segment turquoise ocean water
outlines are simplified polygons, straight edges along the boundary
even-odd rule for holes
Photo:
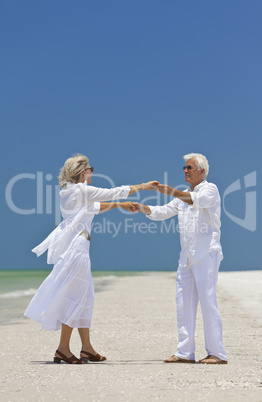
[[[51,271],[47,270],[16,270],[0,270],[0,325],[18,324],[24,321],[23,320],[27,319],[23,314],[30,301],[38,288]],[[101,277],[111,277],[130,276],[142,274],[144,272],[128,271],[93,271],[92,274],[94,278]],[[100,285],[99,290],[104,289]]]

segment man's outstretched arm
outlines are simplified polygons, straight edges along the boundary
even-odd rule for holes
[[[190,205],[193,204],[192,198],[191,197],[190,192],[187,192],[181,191],[171,187],[171,186],[163,184],[156,184],[158,185],[154,185],[154,189],[159,192],[165,194],[170,195],[181,200]]]

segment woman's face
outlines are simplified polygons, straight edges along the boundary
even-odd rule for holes
[[[93,173],[93,169],[89,166],[91,165],[88,165],[88,168],[85,169],[84,172],[85,181],[89,184],[91,183],[91,178]]]
[[[87,184],[90,184],[91,183],[91,179],[93,172],[93,168],[89,167],[91,166],[89,164],[88,167],[81,173],[80,182],[84,183],[86,180]]]

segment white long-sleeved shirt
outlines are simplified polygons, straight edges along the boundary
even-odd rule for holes
[[[40,244],[32,250],[34,252],[39,256],[48,250],[47,261],[48,264],[55,264],[59,258],[64,258],[65,256],[72,246],[75,240],[84,229],[91,233],[91,226],[94,215],[99,213],[100,209],[100,202],[127,198],[130,191],[130,186],[122,186],[109,189],[101,188],[90,186],[85,183],[67,183],[66,188],[60,191],[60,207],[63,219],[57,228]]]
[[[181,250],[179,264],[184,267],[188,262],[194,264],[198,262],[208,255],[210,251],[218,251],[221,255],[221,260],[223,257],[220,241],[220,230],[221,224],[220,220],[221,210],[221,202],[219,193],[215,184],[206,182],[205,180],[195,187],[193,191],[189,188],[185,191],[190,193],[193,203],[190,205],[177,198],[162,206],[149,206],[151,214],[146,216],[153,220],[165,220],[178,214],[178,219],[180,235]]]

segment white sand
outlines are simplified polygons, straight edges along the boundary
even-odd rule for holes
[[[28,319],[24,319],[21,324],[1,326],[0,401],[14,401],[149,401],[153,400],[170,401],[262,401],[262,361],[261,357],[262,343],[262,271],[244,272],[220,273],[218,287],[218,301],[224,327],[224,341],[229,361],[228,365],[211,366],[196,364],[166,364],[162,361],[174,353],[177,341],[175,303],[175,273],[151,273],[138,276],[118,278],[96,279],[96,303],[91,335],[94,347],[108,358],[107,362],[82,365],[53,364],[52,359],[59,337],[59,332],[45,332],[40,329],[40,325]],[[196,360],[205,356],[204,341],[201,312],[198,311],[196,334]],[[75,330],[72,340],[72,350],[77,356],[81,346]]]

